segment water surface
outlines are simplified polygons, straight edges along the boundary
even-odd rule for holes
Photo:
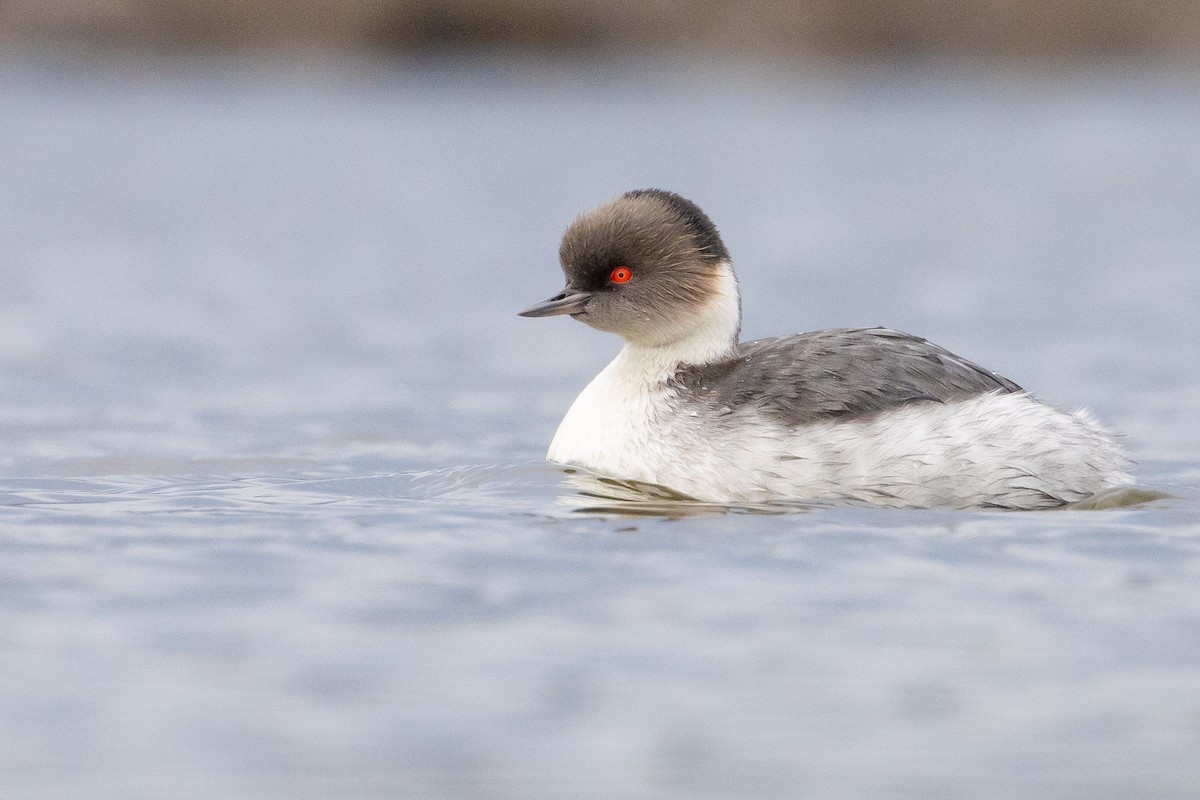
[[[351,65],[80,64],[24,57],[0,71],[0,386],[0,794],[27,798],[392,797],[1191,797],[1200,778],[1200,318],[1200,147],[1200,94],[1191,78],[1147,69],[1029,75],[879,66],[847,72],[738,64],[403,63]],[[885,324],[923,335],[1003,373],[1055,404],[1089,407],[1127,438],[1139,483],[1176,496],[1133,508],[1017,514],[817,508],[776,515],[724,509],[685,515],[579,513],[596,504],[540,457],[570,399],[616,350],[616,341],[566,320],[518,320],[515,311],[558,290],[557,237],[576,212],[639,185],[670,187],[698,201],[715,219],[740,266],[748,338],[828,326]]]

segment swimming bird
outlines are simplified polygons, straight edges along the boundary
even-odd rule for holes
[[[563,418],[546,455],[550,461],[617,478],[657,484],[698,500],[725,503],[800,500],[863,503],[892,507],[1035,509],[1059,506],[1129,482],[1120,441],[1085,411],[1066,412],[1037,400],[1016,383],[919,337],[886,328],[840,328],[740,343],[741,302],[731,257],[714,224],[696,204],[668,190],[632,190],[576,218],[563,235],[559,255],[567,286],[558,294],[519,313],[527,317],[565,315],[623,338],[625,347],[582,391]]]

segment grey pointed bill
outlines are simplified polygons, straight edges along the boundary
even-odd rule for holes
[[[593,292],[583,292],[568,288],[556,295],[519,312],[519,316],[528,317],[541,317],[559,315],[572,315],[582,313],[586,305],[593,297]]]

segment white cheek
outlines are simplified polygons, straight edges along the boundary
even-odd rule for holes
[[[626,333],[627,342],[640,348],[670,351],[650,360],[687,364],[705,364],[727,355],[737,342],[741,318],[740,303],[736,278],[729,262],[721,262],[713,276],[708,300],[702,307],[689,309],[689,313],[667,325],[662,318],[646,318],[644,330]]]

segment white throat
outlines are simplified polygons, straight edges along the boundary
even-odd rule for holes
[[[722,263],[711,299],[701,312],[676,329],[660,344],[628,343],[606,368],[599,373],[577,398],[563,420],[551,444],[547,459],[557,462],[578,464],[606,474],[653,481],[655,476],[647,467],[668,457],[663,453],[664,431],[668,432],[675,423],[675,390],[669,381],[680,365],[707,364],[729,355],[735,348],[740,327],[740,307],[736,279],[729,263]]]

